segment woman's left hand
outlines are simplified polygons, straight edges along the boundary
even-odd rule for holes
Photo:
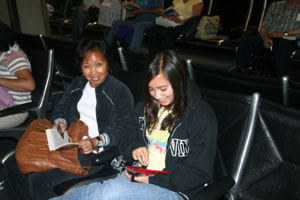
[[[148,184],[149,182],[149,177],[147,176],[135,176],[134,179],[135,182],[143,183]],[[132,175],[130,175],[125,169],[125,175],[128,180],[131,180]]]
[[[81,151],[82,154],[88,154],[92,153],[93,149],[93,147],[91,139],[84,139],[86,140],[82,140],[77,143],[81,144],[79,147]]]

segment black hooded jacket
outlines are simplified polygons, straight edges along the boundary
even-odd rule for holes
[[[213,180],[213,164],[215,157],[217,145],[217,123],[215,113],[208,104],[202,100],[198,86],[194,82],[190,81],[188,83],[188,105],[195,108],[189,108],[185,110],[182,117],[175,125],[168,140],[165,164],[165,169],[172,172],[169,174],[159,174],[149,178],[149,182],[179,193],[187,199],[193,197],[196,193],[202,189],[204,185]],[[148,142],[145,135],[146,126],[144,118],[144,104],[139,103],[127,120],[126,127],[126,131],[123,131],[123,135],[119,145],[120,151],[126,160],[132,161],[132,151],[137,148],[147,146]]]

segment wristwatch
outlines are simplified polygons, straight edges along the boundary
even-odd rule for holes
[[[284,36],[288,36],[289,35],[287,30],[286,32],[285,30],[284,35]]]
[[[96,146],[99,148],[103,147],[103,141],[99,138],[101,137],[96,137],[97,141]]]

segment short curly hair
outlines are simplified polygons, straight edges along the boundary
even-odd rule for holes
[[[85,54],[89,51],[96,50],[96,51],[100,51],[104,58],[107,62],[107,66],[109,70],[112,61],[112,57],[110,52],[106,45],[105,41],[92,39],[87,38],[80,41],[77,47],[77,53],[78,57],[77,58],[76,65],[81,67],[81,64],[84,59]]]

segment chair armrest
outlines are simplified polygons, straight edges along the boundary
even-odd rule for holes
[[[8,158],[12,156],[14,153],[15,155],[16,150],[13,150],[4,155],[1,159],[1,165],[3,166]]]
[[[120,155],[120,153],[117,146],[113,146],[113,147],[106,149],[93,157],[92,160],[92,164],[95,165],[99,165],[104,164],[109,161],[110,161],[119,155]]]
[[[26,130],[28,128],[26,127],[14,127],[16,128],[4,129],[0,129],[0,139],[3,138],[12,138],[18,141]]]
[[[232,188],[235,183],[234,179],[231,177],[226,177],[216,180],[205,187],[192,199],[195,200],[204,200],[202,199],[209,200],[213,200],[220,199],[228,190]]]
[[[30,102],[32,103],[21,104],[23,105],[18,105],[8,108],[5,109],[0,111],[0,117],[6,116],[9,115],[18,113],[27,112],[31,110],[31,109],[35,107],[34,103]]]

